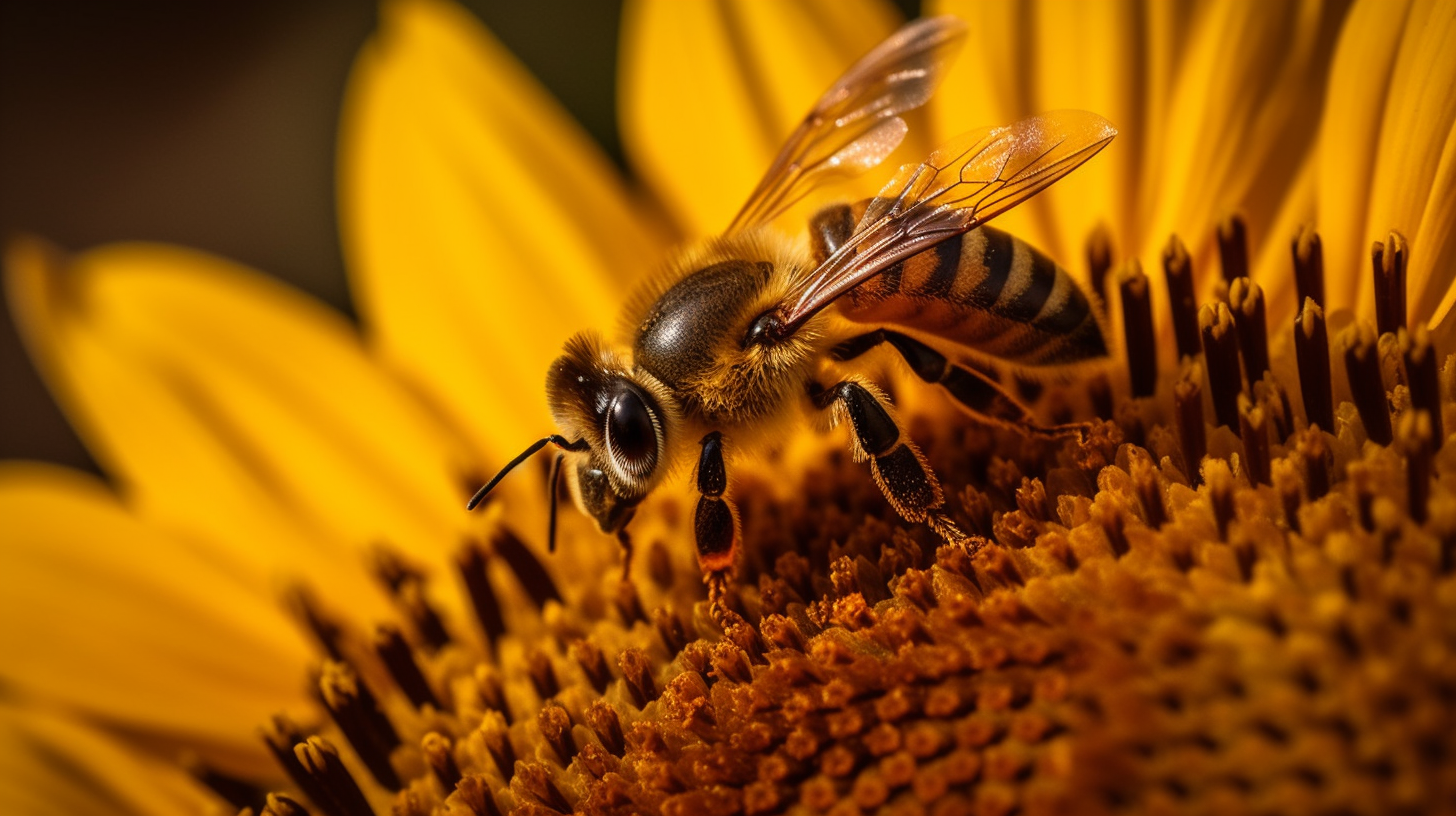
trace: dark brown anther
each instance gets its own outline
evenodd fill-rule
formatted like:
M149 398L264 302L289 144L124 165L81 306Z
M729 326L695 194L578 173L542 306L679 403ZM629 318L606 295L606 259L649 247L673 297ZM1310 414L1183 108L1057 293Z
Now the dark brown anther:
M667 651L668 657L676 657L689 642L696 638L696 631L690 631L691 624L686 621L675 610L659 607L652 614L652 620Z
M488 651L493 649L506 630L501 609L488 575L488 554L473 542L465 545L456 558L456 564L467 590L472 606L485 638L485 644Z
M1332 382L1328 338L1323 309L1313 298L1305 298L1295 320L1294 335L1301 390L1307 421L1328 432L1334 432Z
M1261 287L1247 278L1238 278L1230 284L1229 305L1237 328L1246 382L1251 385L1260 381L1269 369L1269 355L1265 303Z
M1099 298L1106 298L1105 280L1113 262L1113 251L1111 234L1105 223L1099 223L1088 237L1086 251L1092 292Z
M1313 429L1308 429L1298 441L1297 446L1304 468L1306 489L1309 501L1318 500L1327 494L1331 487L1331 471L1333 460L1333 453L1324 434Z
M647 549L647 570L650 578L660 589L667 589L672 586L674 578L672 560L667 546L662 540L654 540Z
M453 755L453 746L449 738L437 732L429 732L421 740L421 750L432 772L446 793L454 791L463 777Z
M1398 430L1401 449L1407 460L1407 487L1410 518L1419 524L1423 524L1427 521L1433 471L1433 458L1434 448L1433 425L1430 414L1423 410L1411 410L1402 415Z
M1133 397L1144 397L1154 394L1157 382L1157 345L1152 314L1150 287L1138 261L1132 258L1124 267L1119 285L1123 319L1123 329Z
M502 525L496 531L491 540L493 550L511 569L539 609L549 601L561 602L561 595L549 573L541 562L519 537Z
M474 674L474 682L478 701L481 708L499 712L507 724L513 723L513 718L504 695L504 690L498 677L483 665L478 665Z
M402 612L406 615L427 651L432 653L450 643L450 637L440 617L428 600L425 593L425 584L423 580L408 580L401 584L395 598Z
M1271 459L1268 430L1267 415L1263 406L1257 405L1244 394L1240 394L1238 402L1241 427L1240 435L1244 445L1245 457L1244 464L1252 484L1271 485Z
M759 625L770 649L783 649L802 652L807 648L807 640L797 624L793 619L780 614L773 614L765 617Z
M572 734L572 723L566 710L558 704L549 704L542 707L537 718L538 728L559 759L563 767L568 766L578 749Z
M625 753L625 739L620 719L614 708L607 701L599 699L590 705L584 714L587 725L597 736L604 748L613 755L620 757Z
M1145 518L1149 526L1155 529L1161 528L1166 521L1167 517L1162 488L1157 471L1150 458L1146 456L1136 456L1130 463L1130 474L1144 511Z
M472 774L464 777L456 787L456 798L475 816L502 816L501 810L496 803L489 778L480 774Z
M1407 326L1407 313L1406 271L1408 256L1408 249L1405 239L1400 233L1392 231L1383 243L1372 244L1372 260L1378 334L1392 333Z
M1295 270L1297 298L1301 304L1307 299L1311 299L1322 308L1325 300L1322 244L1319 236L1310 226L1302 225L1292 244L1292 253Z
M1389 445L1393 438L1391 422L1385 387L1381 379L1376 338L1368 323L1361 321L1346 328L1341 334L1340 340L1343 348L1350 389L1369 440L1381 445Z
M341 760L337 751L332 744L320 737L314 736L294 746L294 754L300 766L316 783L340 816L373 816L374 812L358 785Z
M1179 357L1197 356L1201 350L1198 310L1190 258L1185 247L1179 238L1175 235L1170 237L1162 256L1169 297L1169 304L1176 338Z
M607 686L612 678L602 650L595 643L588 639L575 640L568 649L594 690L599 694L605 693Z
M1439 450L1444 440L1439 377L1436 355L1425 326L1418 323L1412 330L1399 332L1400 346L1412 405L1415 409L1427 412L1431 427L1431 439L1433 450Z
M286 592L284 603L306 627L331 659L336 661L342 659L340 628L320 610L311 590L302 585L295 585Z
M550 809L563 814L572 813L572 807L552 780L548 768L541 763L522 761L515 770L515 774L511 781L511 789L518 797L526 802L534 801Z
M550 656L539 650L527 654L527 666L528 674L539 697L543 700L551 699L560 692L560 685Z
M442 707L414 658L412 650L397 627L387 624L382 624L377 627L374 638L374 648L395 683L417 709L429 705L438 710Z
M401 790L402 782L390 763L390 754L400 743L398 734L379 708L374 696L351 667L344 663L330 661L324 664L319 683L322 699L336 724L379 784L393 791Z
M1211 395L1217 423L1238 432L1239 428L1237 397L1242 389L1239 358L1239 346L1232 315L1226 303L1206 304L1199 311L1199 323Z
M276 793L268 793L261 811L261 816L309 816L309 811L301 804L287 795Z
M280 766L295 785L313 802L329 816L342 816L342 812L318 780L314 778L300 762L293 748L304 742L305 737L295 724L283 715L275 715L260 731L260 735Z
M181 759L180 763L185 771L194 779L226 801L236 810L256 809L261 807L266 799L264 790L251 783L221 772L211 767L198 756L189 754Z
M1296 533L1301 530L1299 511L1304 501L1296 466L1291 458L1282 458L1275 461L1272 471L1272 479L1273 485L1280 498L1288 528Z
M635 582L631 580L622 580L618 582L613 601L624 627L631 628L637 621L646 621L647 619Z
M1294 433L1295 429L1292 407L1287 393L1271 373L1266 373L1264 379L1254 384L1254 395L1257 402L1264 410L1275 441L1281 443Z
M501 775L509 780L514 771L516 760L516 753L510 740L507 721L496 711L486 715L477 729L487 750Z
M1201 478L1201 464L1207 452L1206 435L1202 410L1202 365L1189 357L1181 367L1179 377L1174 386L1176 421L1181 449L1184 459L1185 471L1192 485L1197 486Z
M1219 225L1216 232L1222 271L1224 280L1230 282L1249 275L1247 236L1244 223L1240 215L1234 214L1225 218Z
M1092 510L1092 519L1100 524L1115 556L1119 559L1130 551L1130 545L1125 532L1126 520L1121 509L1100 504L1095 504ZM992 562L987 565L993 567L1000 566L1008 568L1002 581L1008 585L1024 585L1024 580L1016 570L1015 565L1006 558L1001 565ZM991 552L1004 553L1004 549Z
M1374 512L1374 500L1376 493L1376 477L1368 463L1362 460L1349 463L1347 470L1347 477L1356 501L1357 517L1362 528L1372 533L1376 528ZM1351 598L1355 597L1352 591Z
M716 678L742 684L746 684L752 681L752 670L748 660L742 649L731 643L721 642L713 648L711 657L712 673Z
M1227 541L1229 524L1235 519L1234 490L1234 477L1227 463L1221 459L1209 459L1204 463L1203 476L1212 512L1219 532L1220 540Z
M640 709L658 697L660 692L654 679L650 660L638 649L627 649L620 655L619 664L628 689L635 704Z

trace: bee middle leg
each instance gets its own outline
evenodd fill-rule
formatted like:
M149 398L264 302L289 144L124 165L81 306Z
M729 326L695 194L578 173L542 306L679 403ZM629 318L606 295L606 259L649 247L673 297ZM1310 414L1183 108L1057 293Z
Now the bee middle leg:
M811 386L811 397L818 408L843 411L849 418L857 445L869 460L875 482L895 510L909 522L927 524L949 543L962 543L967 537L944 511L944 496L940 485L921 452L902 430L880 397L862 384L853 380L845 380L827 389Z
M845 361L857 357L886 342L894 347L916 375L925 382L940 386L965 409L977 417L999 423L1015 425L1031 435L1056 438L1074 435L1085 437L1089 427L1083 423L1044 425L1038 422L1030 410L988 376L971 368L952 363L942 354L924 343L906 335L886 329L880 329L851 338L832 349L831 354L836 360Z
M739 617L728 608L727 585L735 570L736 543L739 539L739 521L734 507L724 496L727 484L721 433L715 431L703 436L696 478L699 497L694 518L694 530L700 568L709 593L710 612L715 622L725 629Z

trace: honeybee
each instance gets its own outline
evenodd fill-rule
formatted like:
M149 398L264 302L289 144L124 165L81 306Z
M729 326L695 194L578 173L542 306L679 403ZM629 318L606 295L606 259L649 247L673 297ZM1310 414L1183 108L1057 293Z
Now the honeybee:
M510 470L549 444L559 448L551 472L550 544L554 549L557 485L564 472L574 504L631 552L626 530L636 507L677 463L696 462L694 536L713 615L722 622L740 534L725 459L764 441L761 429L815 414L850 423L855 459L868 461L873 479L897 512L911 523L925 523L950 543L966 539L946 512L940 483L897 419L882 391L861 376L840 373L854 358L883 343L894 347L919 379L940 386L964 409L986 421L1018 424L1031 433L1059 435L1080 426L1039 426L1025 406L962 358L980 356L1023 367L1054 366L1107 356L1100 319L1075 281L1044 254L984 223L1046 188L1106 146L1116 133L1104 118L1082 111L1054 112L961 135L918 165L906 165L868 204L827 206L810 219L809 253L768 233L767 224L829 178L855 175L876 166L900 144L908 128L900 114L925 104L966 33L956 18L938 17L909 23L858 61L823 95L789 139L722 236L684 254L626 308L630 349L614 348L592 332L573 335L547 374L547 396L559 432L534 442L477 492L467 506L473 509Z

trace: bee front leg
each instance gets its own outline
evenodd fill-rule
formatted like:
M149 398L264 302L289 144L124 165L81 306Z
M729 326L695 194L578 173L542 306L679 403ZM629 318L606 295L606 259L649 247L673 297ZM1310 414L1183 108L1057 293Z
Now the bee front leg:
M828 389L810 394L818 408L840 411L850 419L857 447L869 461L875 482L897 512L908 521L927 524L949 543L962 543L967 537L943 510L944 500L942 489L919 449L904 433L889 411L881 396L854 380L845 380Z
M966 410L979 418L1002 424L1012 424L1032 435L1055 438L1077 435L1085 439L1089 427L1084 423L1045 425L1038 422L1029 409L988 376L969 367L953 364L942 354L924 343L898 332L882 329L851 338L830 351L835 360L843 361L855 358L884 343L888 343L897 350L915 374L925 382L939 385Z
M725 629L739 617L727 607L727 586L735 570L736 545L739 538L739 522L735 508L724 496L728 484L724 462L721 433L715 431L703 436L696 480L700 496L695 511L694 530L700 568L709 593L710 613L715 621Z

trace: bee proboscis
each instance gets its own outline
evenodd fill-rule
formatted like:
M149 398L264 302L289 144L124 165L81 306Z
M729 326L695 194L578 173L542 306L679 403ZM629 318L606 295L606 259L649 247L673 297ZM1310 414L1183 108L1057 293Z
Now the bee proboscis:
M715 619L728 620L725 591L734 568L740 532L725 459L755 445L755 432L799 411L850 420L855 458L867 460L876 483L902 518L927 525L952 544L966 538L946 512L939 482L896 418L880 388L844 368L858 356L882 343L892 346L921 380L939 386L962 408L987 421L1016 424L1035 434L1066 435L1082 426L1040 426L1023 404L963 358L980 356L1023 367L1054 366L1107 356L1103 330L1090 301L1070 276L1042 253L984 223L1047 187L1106 146L1116 131L1100 116L1082 111L1059 111L964 134L897 174L867 205L829 205L811 218L809 254L767 232L768 223L828 179L861 173L877 165L900 144L908 128L900 114L925 104L964 37L965 25L943 16L909 23L852 66L820 99L787 142L723 236L687 252L627 306L630 348L619 350L586 331L571 337L547 374L547 396L559 431L533 443L470 499L473 509L509 470L550 443L560 448L552 467L550 544L554 547L557 485L564 472L575 504L631 551L626 529L637 506L678 462L695 462L697 554Z

